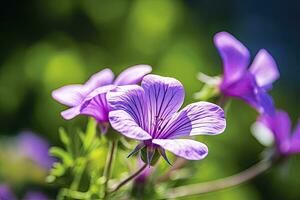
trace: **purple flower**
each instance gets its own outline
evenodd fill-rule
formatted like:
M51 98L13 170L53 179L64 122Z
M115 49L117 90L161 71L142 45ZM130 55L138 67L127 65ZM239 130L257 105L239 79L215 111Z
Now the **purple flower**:
M15 195L14 195L9 187L10 186L8 186L4 184L0 184L0 200L16 200L16 199Z
M271 96L266 92L272 88L272 83L279 78L279 73L275 62L271 55L266 50L262 49L258 52L250 67L249 68L250 58L250 54L247 48L233 36L226 32L220 32L215 35L214 42L222 58L224 70L224 75L220 84L219 87L224 96L235 97L243 100L249 104L261 113L273 114L274 110L273 101Z
M177 139L181 137L205 134L213 135L221 133L224 131L226 124L223 110L218 106L211 103L203 102L194 103L187 106L179 112L178 111L182 105L184 100L184 89L181 83L177 80L173 78L163 77L155 75L146 75L142 81L141 86L134 85L118 87L114 90L108 93L107 98L112 110L109 114L109 119L113 128L127 137L141 141L141 142L132 153L136 152L142 148L147 146L147 153L148 161L151 161L156 148L166 160L165 150L170 151L178 156L191 160L198 160L202 159L207 155L208 151L207 147L202 143L188 139Z
M139 65L128 68L124 71L114 80L114 76L113 72L109 69L105 69L93 75L86 83L82 84L76 84L64 86L52 92L52 97L59 102L67 106L71 107L60 114L67 120L71 119L80 114L91 116L97 120L101 127L103 132L106 132L109 120L108 119L108 112L109 112L106 99L106 93L110 90L116 86L123 85L135 84L141 81L142 77L147 74L151 72L151 67L147 65Z
M48 151L50 147L50 146L47 141L35 134L31 132L27 131L26 132L22 132L17 138L18 142L18 146L20 149L21 153L25 156L29 158L40 166L46 169L50 169L55 160L54 158L49 155Z
M28 192L25 197L24 200L48 200L48 196L47 198L43 193L35 191L30 191L32 192Z
M273 134L276 146L277 151L282 155L294 154L295 153L300 153L300 120L299 120L297 125L293 133L292 134L291 125L291 121L288 115L285 111L279 110L277 110L274 116L270 116L265 114L260 116L258 120L259 123L261 123Z

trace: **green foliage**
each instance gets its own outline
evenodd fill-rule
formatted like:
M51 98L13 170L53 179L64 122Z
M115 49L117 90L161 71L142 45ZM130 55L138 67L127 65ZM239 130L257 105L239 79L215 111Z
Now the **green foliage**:
M96 120L90 119L85 132L78 131L75 135L70 135L62 128L59 129L59 133L60 139L64 147L51 147L50 152L54 157L58 158L59 162L55 163L47 179L47 181L51 183L56 182L56 183L63 182L62 188L59 192L57 199L99 199L101 195L101 189L98 183L101 182L102 174L103 162L97 162L98 156L103 154L97 152L107 150L102 146L106 143L97 133L97 125ZM83 185L89 185L86 187Z

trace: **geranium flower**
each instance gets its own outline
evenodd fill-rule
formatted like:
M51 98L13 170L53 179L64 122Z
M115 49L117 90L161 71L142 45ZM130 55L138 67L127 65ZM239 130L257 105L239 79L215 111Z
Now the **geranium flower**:
M251 65L250 64L250 54L247 48L233 36L226 32L220 32L215 35L214 40L215 45L222 57L224 73L222 78L218 81L217 85L221 93L226 97L235 97L243 100L250 105L255 108L258 112L272 114L274 113L274 109L272 97L266 92L272 88L272 83L279 78L279 72L276 64L273 58L266 50L262 49L258 52ZM215 83L217 79L209 79L204 77L206 83L209 80L208 84Z
M168 150L178 156L191 160L199 160L204 158L208 154L208 149L205 144L189 139L177 139L182 137L205 134L212 135L221 133L224 131L226 124L223 111L219 106L206 102L199 102L188 105L179 112L178 111L182 105L184 100L184 89L181 83L177 79L155 75L146 75L142 81L141 86L134 85L119 87L108 93L107 97L111 110L109 114L109 119L113 128L122 134L130 138L140 141L140 143L133 152L134 153L145 147L147 148L148 165L156 149L157 149L167 161L164 150Z
M49 155L49 152L50 144L44 139L30 131L25 131L20 134L17 138L17 145L22 155L29 158L41 167L45 168L46 170L50 169L55 161L55 159Z
M261 115L258 119L257 121L258 125L263 125L263 127L268 131L259 131L258 126L256 126L256 131L258 131L255 135L259 137L257 134L269 134L271 133L273 137L273 141L275 141L277 152L282 155L287 155L296 153L300 153L300 119L298 122L294 131L292 133L291 126L291 121L288 115L285 111L281 110L277 110L274 116L265 115ZM265 136L260 135L263 137Z
M105 133L108 126L108 110L106 98L106 93L113 88L120 85L136 84L141 81L142 77L147 74L151 72L151 67L147 65L139 65L128 68L124 71L114 80L114 76L113 72L109 69L105 69L91 76L87 82L83 84L76 84L64 86L52 92L52 97L59 102L67 106L72 107L60 113L64 117L62 118L69 120L80 114L91 116L95 118L100 125L103 133Z

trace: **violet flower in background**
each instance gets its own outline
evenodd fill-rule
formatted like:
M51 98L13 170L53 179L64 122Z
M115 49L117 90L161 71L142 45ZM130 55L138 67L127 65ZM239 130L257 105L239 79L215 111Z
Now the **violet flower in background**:
M220 84L219 83L219 88L222 94L226 97L235 97L243 100L255 108L258 112L263 113L274 114L274 109L272 97L266 92L272 88L272 83L279 78L279 74L276 63L270 54L266 50L262 49L258 52L249 68L250 60L250 54L247 48L233 36L226 32L220 32L215 35L214 40L215 45L221 56L223 62L224 74Z
M108 93L107 98L112 110L109 114L109 119L113 128L129 138L135 139L141 142L132 153L134 153L147 146L147 156L148 164L150 163L155 150L158 149L162 156L168 161L165 154L165 150L170 151L176 155L191 160L199 160L204 158L208 152L207 145L190 139L179 139L177 138L195 135L207 134L212 135L221 133L224 131L226 124L223 111L219 106L206 102L199 102L191 104L187 106L179 112L178 111L182 105L184 100L184 89L181 83L176 79L167 77L163 77L156 75L146 75L142 81L141 86L134 85L117 87L116 89Z
M48 197L43 194L43 193L36 191L31 191L27 193L23 199L24 200L48 200Z
M93 75L86 83L82 84L76 84L64 86L52 92L52 97L59 102L67 106L72 107L60 113L64 119L71 119L80 114L91 116L97 120L104 134L107 130L109 122L108 117L108 112L109 112L106 99L106 93L112 89L116 86L123 85L137 84L145 75L151 72L152 68L147 65L137 65L124 70L114 81L114 76L113 72L109 69L105 69Z
M144 184L146 182L154 168L155 167L150 166L146 168L135 178L135 181L134 179L135 184ZM143 166L143 162L140 157L139 157L137 161L138 162L138 166L139 168Z
M46 169L50 169L55 160L54 158L50 156L48 151L50 147L49 143L44 139L37 135L31 132L27 131L26 132L22 132L17 138L18 146L22 155L29 158L37 164L42 167Z
M14 194L12 192L9 186L5 184L0 184L0 200L16 200L16 198Z
M298 122L294 131L292 133L291 126L291 121L288 115L285 111L281 110L277 110L274 116L265 115L261 115L256 122L262 125L271 133L272 133L276 146L277 151L282 155L287 155L291 154L300 153L300 119ZM264 134L267 132L260 132L256 134Z

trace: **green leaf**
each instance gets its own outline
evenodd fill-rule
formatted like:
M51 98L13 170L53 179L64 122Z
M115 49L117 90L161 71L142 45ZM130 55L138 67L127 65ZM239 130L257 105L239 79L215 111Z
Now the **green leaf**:
M64 175L66 170L64 166L60 163L54 163L53 167L50 172L50 176L49 177L53 176L51 177L53 178L49 178L46 180L51 181L51 180L53 181L56 179L53 177L60 177Z
M89 118L88 124L87 125L86 134L83 141L83 145L86 150L88 150L96 136L96 130L97 124L96 120L92 119L94 118Z
M73 164L73 160L71 155L67 152L61 148L57 147L54 147L50 148L50 151L51 155L52 155L62 160L63 164L67 166L67 167L71 167Z
M60 139L65 146L69 146L70 144L70 140L64 128L60 127L59 129L59 133Z

